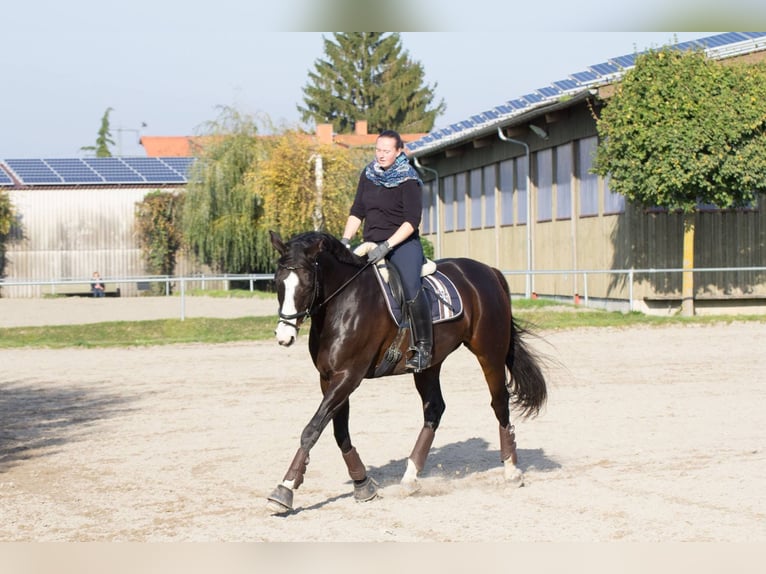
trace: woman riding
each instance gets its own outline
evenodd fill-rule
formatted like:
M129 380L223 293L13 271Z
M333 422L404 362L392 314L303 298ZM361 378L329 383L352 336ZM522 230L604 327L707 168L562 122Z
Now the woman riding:
M378 244L368 254L368 260L375 263L385 258L395 267L401 277L413 341L412 354L405 365L408 370L419 372L427 368L431 360L433 337L430 303L422 288L421 269L425 260L418 230L422 214L422 182L404 152L404 144L399 134L392 130L383 130L376 140L375 159L362 171L341 241L349 247L351 239L364 221L363 240Z

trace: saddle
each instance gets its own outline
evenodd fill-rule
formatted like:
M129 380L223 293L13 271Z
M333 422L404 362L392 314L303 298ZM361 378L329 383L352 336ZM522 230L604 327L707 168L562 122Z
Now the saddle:
M437 269L437 264L433 260L427 259L422 268L421 273L424 291L431 304L432 320L434 324L459 317L463 311L463 303L460 295L451 279ZM385 260L381 260L375 266L377 279L385 298L390 315L397 325L401 326L406 320L403 311L405 302L400 279L396 268ZM354 250L355 255L364 256L377 244L368 242L360 245Z

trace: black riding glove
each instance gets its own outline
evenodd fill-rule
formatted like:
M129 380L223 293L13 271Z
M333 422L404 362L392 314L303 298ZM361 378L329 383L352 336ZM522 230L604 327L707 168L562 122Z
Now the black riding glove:
M383 259L391 250L388 241L383 241L385 242L380 243L367 254L368 258L368 262L372 263L376 263Z

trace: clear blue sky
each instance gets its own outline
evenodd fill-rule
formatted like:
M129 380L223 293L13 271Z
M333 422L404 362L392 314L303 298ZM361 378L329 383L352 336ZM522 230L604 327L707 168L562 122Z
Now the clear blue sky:
M300 119L296 107L315 61L324 56L323 38L332 34L317 32L270 32L252 2L221 0L196 9L196 2L135 0L118 6L93 0L33 0L9 3L3 10L0 36L2 87L0 94L0 158L27 157L73 157L82 155L78 148L94 144L102 115L107 107L115 108L111 116L112 133L123 155L145 155L138 143L138 129L144 135L191 135L205 122L215 119L218 106L233 106L247 113L266 115L278 124L297 125ZM437 32L402 32L402 45L424 67L428 83L437 83L436 94L447 103L447 113L438 119L436 128L459 121L606 59L666 43L707 36L714 32L539 32L514 26L501 30Z

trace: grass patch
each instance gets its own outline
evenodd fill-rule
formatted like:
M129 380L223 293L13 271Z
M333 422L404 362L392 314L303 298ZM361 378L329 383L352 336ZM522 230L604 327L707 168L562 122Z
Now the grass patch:
M276 299L276 293L261 290L237 289L220 290L212 289L187 289L184 295L194 297L201 297L224 298L228 299L235 298L249 299L253 298L260 299ZM180 290L176 289L172 296L180 297Z
M0 329L0 348L36 347L59 348L77 347L84 348L144 346L186 343L204 343L211 344L253 340L264 340L272 338L278 317L259 316L229 319L204 318L174 319L129 322L125 321L77 325L65 325L34 327L17 327Z
M214 344L231 342L269 340L273 338L277 320L275 315L226 319L204 318L170 319L130 322L126 321L89 324L34 327L16 327L0 329L0 348L40 347L57 348L77 347L82 348L121 347L192 343ZM514 316L524 325L535 331L563 329L610 327L626 328L640 326L702 325L741 322L755 322L766 323L766 315L706 316L684 317L677 316L665 317L645 315L637 312L625 313L596 310L548 301L534 300L513 301ZM309 328L308 322L301 330L305 337Z

